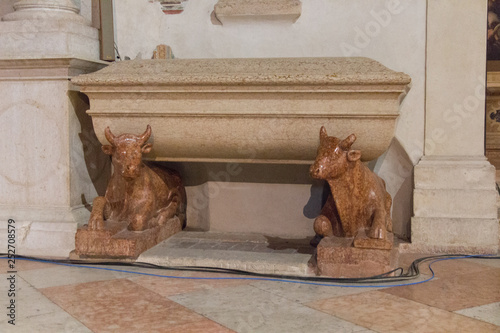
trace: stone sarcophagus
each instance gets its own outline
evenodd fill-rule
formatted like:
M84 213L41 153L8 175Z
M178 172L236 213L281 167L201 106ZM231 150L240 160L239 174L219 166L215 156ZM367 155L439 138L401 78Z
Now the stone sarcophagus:
M310 164L314 159L318 141L316 129L324 126L341 138L357 132L356 149L363 150L363 160L372 160L380 156L388 147L392 139L401 98L406 92L410 79L408 75L390 70L374 60L362 58L263 58L259 59L183 59L122 61L94 73L72 79L90 99L91 108L88 112L92 117L96 133L101 143L107 144L103 131L109 126L118 133L141 133L148 123L155 129L153 149L145 158L161 161L188 161L281 163Z

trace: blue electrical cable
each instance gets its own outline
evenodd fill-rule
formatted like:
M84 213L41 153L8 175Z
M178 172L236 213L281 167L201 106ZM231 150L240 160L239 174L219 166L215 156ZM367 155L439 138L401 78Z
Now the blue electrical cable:
M331 287L356 288L379 288L392 287L416 285L428 282L435 278L435 273L431 266L438 261L472 258L490 257L493 255L465 255L463 256L456 256L437 259L429 263L428 267L432 274L428 279L416 282L396 284L389 284L383 285L379 284L375 285L357 285L335 284L291 280L276 278L250 277L188 277L164 275L124 270L112 268L91 266L76 264L61 263L48 260L15 257L16 260L23 260L48 263L65 266L83 268L95 269L125 273L148 276L175 279L198 280L240 280L267 281L280 282ZM0 259L10 259L6 257L0 257Z

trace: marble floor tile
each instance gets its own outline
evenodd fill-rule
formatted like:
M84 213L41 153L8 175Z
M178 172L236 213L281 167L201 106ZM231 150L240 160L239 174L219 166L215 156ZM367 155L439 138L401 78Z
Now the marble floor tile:
M222 288L247 284L251 282L250 280L230 279L224 279L229 278L242 277L237 275L194 272L180 272L158 271L155 273L160 274L183 277L206 278L224 278L220 280L199 279L167 278L148 276L134 276L129 278L129 280L162 296L167 296L203 290L209 290L217 288Z
M97 281L128 277L130 274L106 270L81 267L76 267L57 265L53 265L47 268L22 271L18 273L24 279L36 288L43 288L66 285Z
M455 313L481 320L487 322L491 323L495 325L500 326L500 302L496 302L498 303L494 303L476 307L455 311Z
M261 281L257 282L252 282L251 285L257 288L268 292L279 297L285 298L291 301L302 303L310 302L316 300L334 297L354 294L361 293L373 290L377 290L380 288L361 288L339 287L322 286L292 283L282 282Z
M500 301L500 269L489 269L478 273L464 274L453 277L439 279L418 285L389 288L382 291L384 292L435 307L450 311L454 311L492 303Z
M15 288L13 288L15 294L12 298L15 302L15 309L16 321L21 322L27 318L41 315L56 312L61 310L58 306L48 299L40 292L29 284L23 279L17 275L15 277ZM7 280L8 274L0 274L0 299L5 301L5 306L10 301L11 297L8 296L8 290L10 286ZM9 319L2 311L0 317L0 326L6 323ZM4 302L1 303L3 309ZM0 333L4 331L0 329Z
M370 292L333 298L307 303L312 308L379 332L421 332L425 333L432 332L476 332L500 332L500 327L474 319L415 302L379 291Z
M365 284L365 286L369 285L374 287L353 287L356 285L346 283L344 287L340 287L312 285L307 284L283 282L263 281L252 282L251 285L263 290L267 291L278 296L283 297L295 302L304 303L316 300L334 297L354 294L377 290L385 289L387 285L407 283L413 283L429 279L430 276L422 274L417 278L412 280L378 284L374 283L370 284ZM330 284L342 285L338 283L332 283Z
M178 326L191 324L202 325L198 322L204 321L207 327L220 327L207 321L207 319L188 309L126 279L112 280L91 282L82 284L53 287L41 289L42 293L93 331L98 332L170 332Z
M92 333L92 331L69 314L61 310L60 311L22 318L16 321L16 325L14 326L3 323L0 323L0 332L7 333L26 333L30 332L43 333Z
M171 296L169 298L206 317L238 332L318 332L366 332L366 327L362 327L323 313L249 285L202 291Z

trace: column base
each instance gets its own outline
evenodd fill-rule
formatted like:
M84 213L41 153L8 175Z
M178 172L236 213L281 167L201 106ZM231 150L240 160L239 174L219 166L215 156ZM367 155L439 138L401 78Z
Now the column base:
M16 254L44 257L56 257L67 258L75 245L75 235L78 225L82 225L87 222L90 216L90 212L83 206L70 208L60 207L45 207L41 208L25 207L6 207L0 208L0 220L5 222L0 225L0 252L7 252L8 245L7 228L7 222L10 218L15 221L16 241L14 245Z
M414 215L411 226L411 244L404 250L410 252L418 252L477 253L497 253L499 245L499 226L497 214L497 203L498 193L495 186L495 169L484 157L452 156L444 157L424 157L415 168Z
M0 22L0 58L7 59L17 59L21 58L30 59L68 57L92 60L96 60L100 58L99 47L99 41L98 30L92 27L88 26L77 20L56 20L52 21L38 20L23 20L21 21L6 21Z

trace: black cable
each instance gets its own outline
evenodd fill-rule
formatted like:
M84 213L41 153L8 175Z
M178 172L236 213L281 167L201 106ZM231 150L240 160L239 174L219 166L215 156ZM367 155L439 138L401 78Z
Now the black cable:
M471 258L494 259L500 259L500 256L478 255L451 254L437 255L419 258L413 261L406 272L400 267L382 274L363 278L338 278L315 276L302 276L275 274L260 273L234 269L214 267L196 266L165 266L142 262L106 261L63 259L47 259L29 256L0 253L0 259L15 259L28 260L59 264L81 265L85 264L90 265L117 266L137 267L177 271L193 271L209 273L221 273L274 279L304 281L308 281L338 283L379 283L403 281L415 279L420 276L419 265L426 261L438 259L453 258ZM400 271L400 275L394 276L387 276L389 275Z

